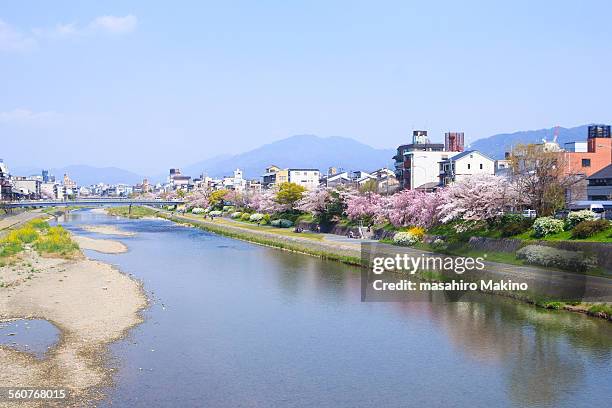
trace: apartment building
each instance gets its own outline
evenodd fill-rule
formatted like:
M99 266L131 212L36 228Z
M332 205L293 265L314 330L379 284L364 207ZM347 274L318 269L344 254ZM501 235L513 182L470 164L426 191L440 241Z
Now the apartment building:
M262 188L269 188L280 185L285 182L290 182L300 185L309 190L315 189L319 186L320 172L318 169L308 168L292 168L282 169L274 165L272 165L266 168L266 172L262 176Z
M496 161L492 159L480 152L475 150L468 150L460 153L440 162L440 172L439 176L441 185L447 185L453 182L462 180L466 177L479 174L495 175L496 171Z
M395 161L395 172L399 185L400 189L417 189L430 190L436 186L440 181L439 177L440 171L439 163L452 157L460 153L459 151L448 151L450 147L457 149L462 149L463 133L460 141L456 131L454 138L446 138L447 144L452 141L453 146L448 146L442 143L431 143L427 135L427 131L421 130L417 130L413 132L413 139L412 143L398 146L396 155L393 157Z

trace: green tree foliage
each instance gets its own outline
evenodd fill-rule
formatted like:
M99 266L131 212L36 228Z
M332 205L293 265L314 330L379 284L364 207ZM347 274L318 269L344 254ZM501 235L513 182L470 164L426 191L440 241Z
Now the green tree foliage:
M276 201L280 204L287 205L294 209L295 203L301 199L303 194L306 190L304 187L294 183L286 182L280 185L278 191L276 195Z

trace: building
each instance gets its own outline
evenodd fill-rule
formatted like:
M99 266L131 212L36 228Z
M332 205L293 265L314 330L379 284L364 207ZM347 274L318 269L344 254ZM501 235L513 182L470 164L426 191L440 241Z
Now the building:
M611 139L611 133L611 126L609 125L597 124L593 124L588 127L588 139L603 138Z
M566 169L568 174L582 174L588 177L611 164L612 164L612 138L609 125L590 125L588 128L588 137L586 144L586 151L584 151L581 144L586 142L575 142L579 145L574 144L574 149L564 151Z
M377 185L378 193L383 194L391 194L395 192L399 189L399 183L396 177L394 172L390 169L386 168L382 168L372 172L371 175L376 179Z
M271 165L265 169L265 172L262 176L262 187L265 189L271 188L277 184L277 177L282 170L279 166ZM283 178L287 176L283 174Z
M12 186L10 178L9 170L7 166L1 158L0 160L0 200L11 200L13 197L12 190Z
M191 177L182 174L180 169L176 168L171 168L169 171L168 183L171 190L184 189L188 190L191 182Z
M588 200L612 200L612 163L606 167L588 177L587 194Z
M445 149L443 150L454 152L464 152L464 132L445 132Z
M426 131L418 130L413 132L413 140L411 144L401 145L397 148L397 154L393 157L395 160L395 174L398 181L400 189L412 189L425 188L430 189L430 186L439 184L439 162L458 154L460 152L453 152L445 151L445 145L430 142Z
M224 177L222 183L224 189L228 189L237 191L242 193L246 188L246 181L243 177L243 173L240 169L236 169L233 173L233 176L229 177Z
M29 199L33 200L41 198L41 189L42 181L40 180L27 177L17 176L12 178L12 186L13 192L17 194L20 198Z
M351 187L358 188L370 180L376 180L376 177L367 172L361 171L355 171L351 172L345 171L325 178L323 178L325 186L332 188L340 186L347 186Z
M262 187L267 189L274 187L286 182L290 182L300 185L309 190L316 189L319 185L320 173L318 169L308 168L292 168L282 169L274 165L272 165L266 168L266 172L262 176Z
M496 170L495 161L477 150L469 150L457 154L447 159L440 162L440 172L439 176L441 185L447 185L463 179L468 176L480 174L494 175Z
M588 152L588 148L587 143L586 141L582 142L578 142L574 141L575 142L568 142L564 144L564 150L570 152L574 152L583 153Z

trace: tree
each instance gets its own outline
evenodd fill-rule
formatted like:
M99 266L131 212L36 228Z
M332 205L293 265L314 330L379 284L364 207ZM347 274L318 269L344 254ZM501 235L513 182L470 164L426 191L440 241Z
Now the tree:
M386 202L379 194L368 192L364 194L353 194L348 197L346 201L346 213L349 218L353 220L361 220L366 222L371 225L384 220L386 215L386 212L384 207Z
M476 223L493 220L499 217L504 211L516 205L518 197L515 186L503 177L482 174L469 176L446 187L440 193L440 202L438 209L442 222L448 222L452 220L464 221L456 225L458 229L466 229Z
M442 201L442 194L438 192L428 193L415 190L403 190L385 198L386 204L381 207L386 210L386 216L394 226L416 226L428 228L440 223L441 215L439 208Z
M565 206L565 193L567 189L572 187L580 178L575 175L569 174L566 158L564 152L547 150L544 145L527 144L515 146L510 157L513 174L513 181L524 204L535 211L538 216L550 215Z
M186 205L187 209L198 208L206 208L210 205L209 196L210 195L208 191L201 188L202 189L197 189L192 192L185 197Z
M378 184L377 180L373 179L369 179L359 187L359 192L364 193L378 193Z
M271 214L283 212L289 209L289 205L279 204L276 199L277 191L273 190L266 190L262 193L259 193L254 195L251 200L249 207L253 209L258 212Z
M208 200L210 204L210 206L214 207L218 207L223 206L224 199L228 193L228 190L223 189L221 190L217 190L212 192L208 198Z
M325 212L331 201L331 197L330 190L326 188L317 188L319 189L310 190L303 194L301 199L297 202L295 207L297 210L312 214L314 216L318 216Z
M301 199L303 194L306 190L304 187L294 183L288 182L283 182L279 187L279 189L276 195L276 200L279 204L288 206L290 209L294 209L297 202Z

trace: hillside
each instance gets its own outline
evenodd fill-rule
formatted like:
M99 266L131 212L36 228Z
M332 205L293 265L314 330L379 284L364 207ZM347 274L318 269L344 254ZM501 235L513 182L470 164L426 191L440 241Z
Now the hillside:
M287 167L299 168L304 167L312 167L325 171L330 167L339 167L349 170L358 170L371 171L379 168L392 166L394 149L376 149L349 138L339 137L321 137L310 135L297 135L268 144L247 152L227 157L217 157L190 165L182 169L185 174L196 176L204 172L211 177L219 177L230 174L238 167L243 170L245 177L250 178L259 178L267 166L273 164L282 168Z
M510 150L512 146L522 143L539 143L542 139L553 140L554 128L546 129L534 130L500 134L477 140L470 145L470 149L478 150L486 154L495 159L502 159L505 152ZM559 135L558 141L562 148L565 143L575 141L586 141L587 137L588 125L584 125L572 128L559 128Z

